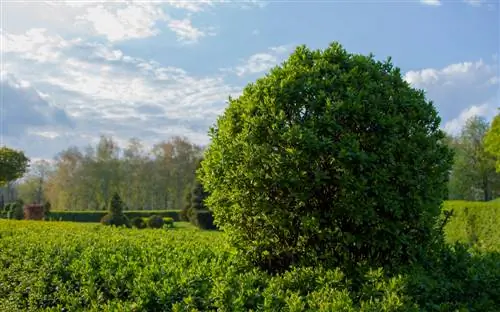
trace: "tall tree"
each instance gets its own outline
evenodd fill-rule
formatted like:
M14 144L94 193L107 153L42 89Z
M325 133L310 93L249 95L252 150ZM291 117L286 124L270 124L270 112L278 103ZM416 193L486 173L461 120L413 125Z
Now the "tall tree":
M500 174L500 112L493 120L490 128L485 138L485 147L486 151L492 155L496 160L496 171Z
M495 171L495 160L485 149L485 135L489 129L489 125L485 119L477 116L472 116L465 124L459 136L455 140L455 160L450 179L450 194L452 199L479 200L489 201L499 192L500 176Z

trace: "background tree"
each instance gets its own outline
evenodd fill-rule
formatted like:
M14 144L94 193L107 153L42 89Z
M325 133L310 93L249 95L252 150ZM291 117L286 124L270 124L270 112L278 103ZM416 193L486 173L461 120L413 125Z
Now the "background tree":
M137 139L131 139L122 150L113 138L103 136L95 146L89 146L82 150L72 147L61 152L55 160L54 173L44 182L45 197L52 202L53 210L105 210L111 193L117 192L123 200L125 209L180 209L185 205L184 190L194 181L196 164L201 155L202 149L185 138L175 137L169 140L158 143L152 149L146 150L142 143Z
M485 144L485 150L493 156L496 160L496 169L497 173L500 173L500 114L497 114L493 120L490 128L484 140Z
M390 61L379 62L370 57L349 54L336 42L324 50L312 51L303 46L298 48L282 66L274 68L268 75L246 86L240 98L229 100L229 106L210 132L212 141L205 155L200 176L203 185L210 194L206 202L217 222L245 258L271 271L286 268L291 264L315 264L319 262L350 267L355 263L367 262L375 266L390 266L414 261L433 239L436 220L440 213L440 205L447 191L447 183L452 160L452 151L444 144L445 134L439 129L440 119L432 103L426 100L423 92L412 89L402 78L399 68L394 68Z
M467 120L459 136L455 138L453 145L455 149L455 158L450 179L450 199L481 200L486 201L490 200L496 196L500 195L500 175L495 172L495 158L485 150L485 136L489 129L489 124L485 119L477 116L473 116Z
M12 149L4 146L5 147L0 147L0 186L5 186L8 182L16 180L22 177L27 171L29 162L29 158L25 156L24 152Z

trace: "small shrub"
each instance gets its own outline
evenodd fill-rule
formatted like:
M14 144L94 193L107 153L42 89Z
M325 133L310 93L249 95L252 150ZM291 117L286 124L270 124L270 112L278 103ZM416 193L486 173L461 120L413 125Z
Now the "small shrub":
M101 223L102 225L113 226L125 226L130 228L131 227L130 222L126 215L123 214L119 215L107 214L101 219Z
M164 224L165 227L169 228L173 228L174 226L174 220L172 218L166 217L167 218L163 218Z
M199 210L194 212L193 217L193 222L198 228L208 230L213 230L217 229L217 228L214 223L214 219L212 214L213 213L207 210Z
M109 208L109 212L112 214L122 214L124 209L124 204L121 199L119 195L115 192L112 197L110 203Z
M22 200L18 200L12 203L11 203L9 211L7 212L9 220L10 219L20 220L24 219L24 208L23 210L24 203Z
M131 222L133 227L140 229L143 229L147 227L147 225L144 219L139 217L135 217Z
M155 229L158 229L163 227L164 223L164 221L162 217L156 215L152 215L148 220L148 227Z
M44 205L43 204L44 212L44 216L46 216L50 213L51 209L51 205L50 201L46 201Z

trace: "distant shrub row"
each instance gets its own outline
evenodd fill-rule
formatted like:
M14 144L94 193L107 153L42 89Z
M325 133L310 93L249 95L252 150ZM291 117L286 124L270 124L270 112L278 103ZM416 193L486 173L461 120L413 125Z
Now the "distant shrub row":
M80 222L99 223L104 216L109 213L106 211L52 211L48 216L49 220L63 221ZM162 211L148 210L146 211L124 211L124 214L131 220L135 218L147 218L153 215L157 215L161 217L167 217L171 218L175 221L179 221L179 211L175 210L164 210Z
M445 228L446 239L450 242L459 242L474 246L485 251L500 251L500 201L480 202L456 201L448 201L444 203L444 210L449 211L453 210L453 214Z
M172 218L168 217L161 217L157 215L153 215L152 217L146 218L137 217L133 219L132 219L130 223L132 227L139 229L150 228L156 229L163 228L173 228L174 226L174 221Z

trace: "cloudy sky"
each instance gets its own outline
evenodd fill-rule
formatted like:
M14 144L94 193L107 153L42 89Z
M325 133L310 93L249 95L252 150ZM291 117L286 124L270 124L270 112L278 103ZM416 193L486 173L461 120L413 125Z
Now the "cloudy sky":
M200 144L208 143L207 130L224 109L229 95L237 96L244 86L284 60L297 45L305 44L312 48L323 48L333 41L338 41L351 52L367 54L373 52L378 60L392 56L394 64L401 68L407 80L416 87L426 90L428 98L433 100L443 119L443 128L452 133L456 132L468 117L475 114L491 119L500 103L499 88L500 11L498 1L490 0L313 1L215 1L209 0L187 1L41 1L1 0L1 143L24 150L31 158L51 158L58 152L70 146L82 146L95 143L101 134L111 135L124 144L132 136L151 144L178 134Z

